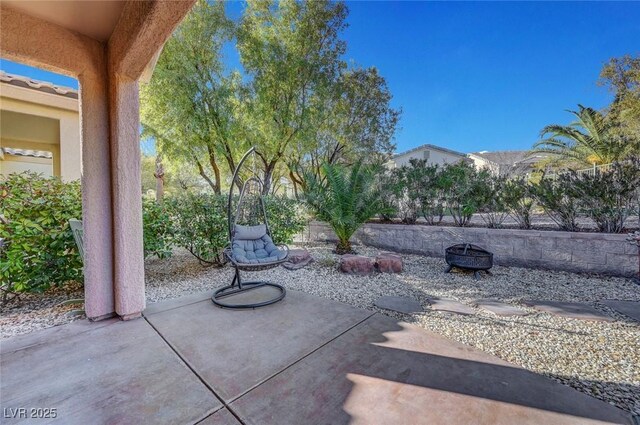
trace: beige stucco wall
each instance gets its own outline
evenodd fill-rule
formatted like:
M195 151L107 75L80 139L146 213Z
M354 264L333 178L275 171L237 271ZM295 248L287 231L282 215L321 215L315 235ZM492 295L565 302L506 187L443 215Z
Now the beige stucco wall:
M46 93L31 89L0 83L0 146L22 149L42 150L52 152L53 156L53 174L67 181L80 179L82 171L81 140L80 136L79 107L77 99ZM12 160L28 164L32 162L24 157L13 157ZM12 167L8 165L0 165L0 173L11 171ZM36 172L41 170L34 168Z
M473 160L474 167L478 170L487 169L493 174L498 175L500 172L500 166L497 164L481 156L473 154L468 154L469 159Z
M388 168L398 168L409 165L412 159L425 159L425 152L428 152L427 164L432 165L439 165L455 163L466 159L465 155L459 155L427 147L425 147L420 149L400 155L394 158L387 164Z

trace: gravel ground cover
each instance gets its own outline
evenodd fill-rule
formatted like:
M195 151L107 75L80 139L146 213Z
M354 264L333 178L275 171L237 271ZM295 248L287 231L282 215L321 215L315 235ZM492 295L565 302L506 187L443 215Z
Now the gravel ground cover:
M337 270L338 256L332 253L330 245L320 244L307 247L316 261L301 270L291 271L281 268L252 273L252 277L268 279L282 283L288 288L302 291L378 312L411 323L490 353L522 367L548 376L558 381L640 416L640 325L598 302L605 299L640 300L640 287L626 279L518 268L494 267L492 275L476 281L466 273L443 274L444 263L442 259L403 254L406 271L397 275L378 274L366 277L344 275ZM148 303L213 289L229 282L232 277L232 268L204 268L185 251L177 251L173 257L165 260L149 259L146 263L147 282L146 289ZM25 299L25 305L2 307L2 338L78 319L66 314L75 307L56 307L62 300L79 296L76 290ZM526 316L499 317L475 308L475 315L465 316L429 310L427 299L433 297L454 299L471 306L476 299L493 298L519 307L532 313ZM558 317L537 311L521 304L526 299L585 302L615 318L616 322L596 322ZM410 296L420 301L425 308L425 313L408 315L376 308L373 301L384 295ZM367 247L357 246L358 253L374 256L379 250Z

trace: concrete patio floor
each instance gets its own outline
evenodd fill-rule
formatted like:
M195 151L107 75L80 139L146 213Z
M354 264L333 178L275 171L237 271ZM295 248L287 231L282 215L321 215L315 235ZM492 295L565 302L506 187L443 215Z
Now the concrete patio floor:
M330 424L351 423L376 424L560 424L633 423L628 413L537 374L522 369L477 350L391 318L299 292L289 291L284 301L258 310L232 311L214 307L207 292L149 306L142 319L126 322L111 320L97 323L77 322L3 341L0 348L1 364L2 423L114 424L118 423L189 424ZM32 408L56 408L56 419L32 419Z

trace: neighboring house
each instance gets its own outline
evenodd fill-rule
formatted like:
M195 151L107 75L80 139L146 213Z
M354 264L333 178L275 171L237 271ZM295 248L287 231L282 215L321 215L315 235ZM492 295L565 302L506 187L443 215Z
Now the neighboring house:
M425 159L429 165L435 164L442 165L442 164L455 163L462 161L470 161L465 154L445 148L429 144L425 144L404 152L395 155L385 164L389 169L398 168L409 164L412 159Z
M538 154L529 155L529 151L499 151L493 152L483 151L468 154L468 158L472 161L477 169L487 169L495 175L506 176L522 176L527 175L534 170L536 165L540 160L544 159L544 155Z
M0 71L0 174L7 175L14 172L33 171L48 176L57 176L66 181L81 179L81 149L79 119L78 91L70 88L56 86L50 83L33 80L26 77L11 75Z

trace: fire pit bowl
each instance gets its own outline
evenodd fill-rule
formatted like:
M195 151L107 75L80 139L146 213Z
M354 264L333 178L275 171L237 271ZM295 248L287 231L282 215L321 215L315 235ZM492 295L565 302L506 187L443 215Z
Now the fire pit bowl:
M445 249L445 260L448 266L445 272L448 273L455 267L465 270L470 270L474 271L474 277L479 280L479 271L484 271L489 273L489 269L493 267L493 253L475 245L469 244L457 244Z

